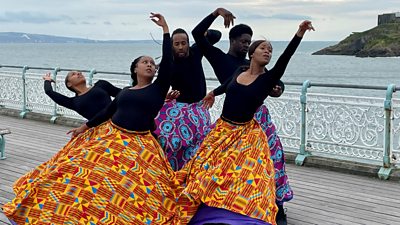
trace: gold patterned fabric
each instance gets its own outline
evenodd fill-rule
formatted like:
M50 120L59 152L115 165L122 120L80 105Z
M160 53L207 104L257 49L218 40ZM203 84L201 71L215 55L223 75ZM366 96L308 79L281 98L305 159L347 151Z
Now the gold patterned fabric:
M212 207L222 208L270 223L275 225L275 220L277 209L275 201L275 187L273 162L270 158L270 154L267 137L257 122L253 120L246 124L242 125L237 125L218 119L216 126L205 139L198 151L194 159L183 168L179 173L186 173L186 186L182 193L178 199L178 207L179 221L182 225L188 223L195 213L198 206L202 203Z
M11 202L3 205L3 211L6 216L18 224L140 224L171 224L176 212L176 192L177 188L173 172L163 153L161 148L150 132L140 133L130 132L117 127L109 121L73 139L51 159L18 180L14 186L16 196Z

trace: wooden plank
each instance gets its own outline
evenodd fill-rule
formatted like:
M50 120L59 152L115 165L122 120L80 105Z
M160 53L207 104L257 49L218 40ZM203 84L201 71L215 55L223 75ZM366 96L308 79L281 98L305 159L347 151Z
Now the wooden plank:
M5 215L1 212L0 213L0 225L4 225L2 224L6 225L11 224Z
M297 169L296 166L289 164L287 168L288 173L294 176L302 177L307 180L309 179L314 180L319 182L323 182L329 179L329 181L337 183L343 183L344 179L346 182L345 183L354 188L363 188L363 190L370 191L374 190L377 186L381 186L381 190L386 191L390 191L397 186L396 182L390 181L378 180L380 179L372 177L367 179L367 183L364 176L359 176L351 174L347 174L324 170L323 169L317 170L314 168L305 167L301 167L301 169ZM360 182L362 182L365 184L363 186L359 186ZM386 182L388 183L382 186L382 182Z
M308 196L315 194L310 192L304 192L298 191L297 198L297 202L293 201L293 204L299 204L299 207L302 207L304 211L309 211L314 208L313 215L316 209L321 214L319 211L336 215L334 216L340 215L340 217L346 218L347 221L358 222L362 222L365 224L368 222L380 223L382 220L387 222L389 224L394 224L395 222L399 222L399 217L392 212L399 211L387 206L379 208L377 207L372 207L369 203L370 210L366 209L363 207L359 207L359 204L355 204L351 205L342 204L340 200L336 200L332 197L327 197L325 201L323 196L318 196L313 198ZM288 213L289 215L291 210L289 210Z

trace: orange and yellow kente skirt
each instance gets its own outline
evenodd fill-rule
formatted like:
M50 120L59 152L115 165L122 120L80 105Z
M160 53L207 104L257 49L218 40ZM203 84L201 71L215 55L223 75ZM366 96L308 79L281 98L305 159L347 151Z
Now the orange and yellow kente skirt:
M149 132L139 133L125 130L107 122L73 139L62 149L48 161L16 181L14 188L16 196L11 202L3 205L3 211L6 216L18 224L142 224L172 224L176 211L176 192L177 188L173 171L166 160L162 150L155 138Z
M220 119L216 121L216 126L205 139L195 156L179 173L186 175L186 186L179 197L178 202L177 214L179 215L177 221L182 224L187 224L194 215L199 205L203 203L211 207L221 208L267 222L272 224L276 224L275 220L277 209L275 201L275 187L273 162L270 158L270 154L267 137L259 125L254 119L245 124L236 125Z

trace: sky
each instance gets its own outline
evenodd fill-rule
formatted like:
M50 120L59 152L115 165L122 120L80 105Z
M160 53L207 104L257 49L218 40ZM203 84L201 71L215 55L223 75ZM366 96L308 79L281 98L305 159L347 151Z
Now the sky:
M162 39L162 30L149 19L150 12L158 12L164 15L171 31L179 27L189 32L205 17L219 7L226 8L236 16L235 24L243 23L251 26L254 32L253 39L266 38L273 41L285 41L290 40L303 20L311 20L316 31L305 35L305 40L312 41L338 41L344 39L353 32L360 32L371 29L377 25L377 18L379 14L400 12L400 0L255 0L231 0L227 1L191 0L160 1L150 0L70 0L66 1L56 0L0 0L0 32L19 32L94 39L95 40L151 40L152 36L156 39ZM227 40L229 29L224 28L222 17L218 17L210 28L219 29L223 34L222 39Z

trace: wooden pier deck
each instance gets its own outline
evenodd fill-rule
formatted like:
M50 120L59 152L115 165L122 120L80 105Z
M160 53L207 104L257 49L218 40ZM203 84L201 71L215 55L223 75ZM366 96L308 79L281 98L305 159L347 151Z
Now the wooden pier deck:
M373 178L329 171L316 168L294 166L288 163L287 167L290 183L295 193L294 199L285 205L287 209L288 223L293 225L326 224L344 224L348 225L363 224L375 224L400 225L400 181L384 181ZM0 128L10 128L13 133L6 136L6 160L0 160L0 202L6 202L13 198L12 185L16 179L37 165L47 160L61 148L70 139L66 134L70 127L55 125L48 123L0 115ZM10 224L0 211L0 224Z

